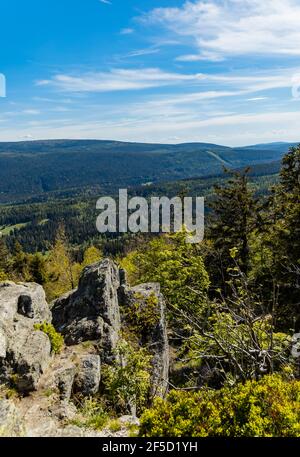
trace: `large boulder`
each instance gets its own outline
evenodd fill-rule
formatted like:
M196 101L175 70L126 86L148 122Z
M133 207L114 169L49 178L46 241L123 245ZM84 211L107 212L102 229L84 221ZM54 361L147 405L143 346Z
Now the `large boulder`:
M59 392L60 400L65 401L69 401L71 397L72 393L73 385L75 377L76 371L76 366L73 364L69 363L68 365L63 367L56 371L54 373L56 380L56 384L58 388Z
M88 397L96 394L99 390L100 381L101 375L101 363L99 355L91 354L81 355L77 370L78 370L75 377L73 389L74 393L79 393L84 396Z
M117 342L120 329L120 318L118 300L118 291L120 284L119 269L111 260L106 259L84 269L77 289L56 300L52 306L53 324L58 332L62 333L67 345L73 345L87 341L97 340L99 344L99 350L103 361L110 361Z
M132 321L137 317L139 322L139 328L135 328L136 337L138 337L140 346L147 348L152 356L152 368L151 395L164 397L168 391L169 368L169 350L166 319L166 307L164 299L160 291L160 285L157 283L151 283L143 284L129 288L125 282L120 289L119 294L120 303L123 310L124 318L124 326L131 325Z
M2 282L0 285L0 382L13 384L21 393L26 393L37 389L40 377L50 362L51 346L48 336L40 331L35 330L35 324L43 322L51 322L51 313L45 298L45 294L42 287L34 283L18 284L11 282Z

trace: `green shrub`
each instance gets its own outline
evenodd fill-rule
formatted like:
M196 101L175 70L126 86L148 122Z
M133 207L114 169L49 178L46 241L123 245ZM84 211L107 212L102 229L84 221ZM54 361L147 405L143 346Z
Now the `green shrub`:
M156 282L160 283L162 292L169 306L169 310L178 309L187 309L197 314L202 310L210 283L209 279L198 244L192 244L185 242L188 234L184 228L183 231L177 233L159 237L155 237L148 245L128 255L122 262L122 266L128 270L130 274L130 278L133 283L139 283Z
M172 391L166 400L156 399L153 407L142 414L140 436L156 436L165 437L183 436L204 437L215 436L238 437L244 436L255 437L300 437L300 381L286 381L277 374L263 377L260 381L249 381L244 384L240 384L233 388L224 388L218 391L204 389L194 393L179 391Z
M75 419L70 422L78 427L91 428L97 430L102 430L105 425L109 419L108 413L105 410L103 406L99 400L94 398L86 398L80 406L79 409L79 416Z
M9 278L8 277L6 273L1 269L0 270L0 282L5 281Z
M134 297L135 301L131 306L127 306L124 311L125 319L132 331L136 334L140 334L149 331L153 331L153 327L154 327L158 324L160 320L160 316L158 299L153 292L148 297L144 297L142 294L136 293Z
M122 429L122 425L119 419L112 419L108 424L108 429L112 432L114 433L120 431Z
M105 388L105 394L108 401L118 412L126 414L132 412L132 408L136 408L139 414L144 408L147 402L150 386L150 380L151 358L145 349L136 349L127 342L121 339L116 350L116 359L112 365L103 366L102 373L102 381Z
M56 354L60 353L62 349L64 344L64 340L61 334L57 332L52 324L44 322L44 323L39 324L35 324L35 327L34 325L35 330L41 331L46 334L49 338L51 345L51 351Z

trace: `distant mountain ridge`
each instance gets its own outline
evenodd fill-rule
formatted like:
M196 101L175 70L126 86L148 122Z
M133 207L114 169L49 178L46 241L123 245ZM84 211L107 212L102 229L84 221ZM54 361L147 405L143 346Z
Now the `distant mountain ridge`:
M262 166L263 170L269 163L271 169L275 170L284 153L296 143L275 143L233 148L225 146L205 143L161 144L139 143L99 140L44 140L40 141L8 142L0 143L0 202L10 202L49 192L76 189L84 189L95 186L107 192L123 187L133 186L151 182L158 183L196 177L212 176L221 173L224 166L231 168L241 168L249 165Z

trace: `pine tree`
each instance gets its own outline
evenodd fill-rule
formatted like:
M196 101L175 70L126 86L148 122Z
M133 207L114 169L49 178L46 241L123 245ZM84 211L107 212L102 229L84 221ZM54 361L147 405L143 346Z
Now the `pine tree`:
M0 280L4 280L8 278L8 274L10 269L10 258L9 251L6 244L5 240L1 237L0 238Z
M289 262L295 266L300 265L300 145L296 148L291 148L289 152L284 156L282 163L282 168L280 174L280 182L276 190L277 196L277 216L280 222L281 220L280 241L286 257Z
M30 275L29 262L29 256L24 252L23 248L17 240L14 245L14 253L12 261L12 274L15 279L23 281L30 281L31 279Z
M274 221L270 228L268 236L270 248L273 254L273 275L275 276L278 290L279 310L278 322L281 327L285 328L286 326L300 328L300 308L299 299L300 277L300 145L289 149L291 150L283 157L279 183L273 190L272 196L270 200L270 212Z
M211 205L212 213L208 236L213 244L213 259L209 260L208 265L209 269L212 273L214 280L213 282L224 289L229 278L228 269L233 266L230 251L235 248L237 249L237 258L239 267L244 274L248 274L250 267L250 238L257 221L258 205L249 186L249 177L248 179L249 167L241 173L224 171L229 173L230 177L224 186L215 186L215 190L216 196Z
M45 287L49 300L56 298L68 291L73 289L77 286L78 276L77 270L78 264L73 263L69 244L66 236L64 227L60 226L57 233L55 242L47 261L47 271L48 281Z
M102 256L102 252L97 248L94 246L90 246L85 250L83 258L83 262L81 263L81 267L84 268L87 266L97 262L101 260Z
M32 281L37 282L37 283L42 285L46 283L47 279L46 261L44 257L41 253L37 253L32 256L30 263L30 271L32 279Z

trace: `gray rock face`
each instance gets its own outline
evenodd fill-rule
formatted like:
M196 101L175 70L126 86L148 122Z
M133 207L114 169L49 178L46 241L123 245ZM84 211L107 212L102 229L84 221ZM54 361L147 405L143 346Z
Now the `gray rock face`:
M166 325L166 316L165 303L160 291L160 284L144 284L131 288L126 285L126 274L124 270L119 270L112 260L106 259L88 267L84 270L77 289L55 301L52 308L53 324L58 332L63 334L67 345L74 345L87 341L97 341L97 345L101 359L105 363L110 363L113 358L113 351L118 342L120 329L120 307L134 307L139 304L140 312L147 314L149 310L148 306L154 306L155 317L139 337L141 346L147 346L153 356L152 395L164 396L167 390L169 365L169 352ZM86 369L83 365L75 380L75 389L93 393L98 390L100 378L100 361L92 360L90 355L85 359Z
M59 390L60 396L60 400L65 401L67 401L71 399L73 385L76 371L76 369L75 365L70 365L72 366L62 368L56 372L56 380L57 386Z
M88 354L81 357L78 368L78 371L75 377L74 385L73 387L74 393L79 392L84 396L88 396L95 395L99 390L100 381L101 375L101 369L100 356L91 354Z
M101 359L108 362L117 343L120 326L120 318L118 302L118 291L120 284L119 271L116 265L110 259L106 259L93 265L86 267L83 272L80 279L78 288L55 301L52 308L53 324L58 332L62 333L67 345L74 345L86 341L93 340L97 340L101 349Z
M17 409L11 401L7 400L0 400L0 437L20 437L25 436L25 425Z
M169 364L169 350L166 319L166 308L164 299L160 291L160 285L157 283L146 283L130 288L125 285L121 288L119 295L120 301L124 308L125 314L127 314L126 309L135 308L142 315L147 315L145 322L145 327L141 331L139 336L141 346L146 347L153 356L152 361L152 372L151 395L164 397L166 395L168 388ZM149 306L151 309L149 315Z
M45 299L45 294L42 287L34 283L22 284L15 284L11 282L0 283L0 382L6 383L12 381L16 388L22 393L26 393L36 389L41 375L47 367L50 361L51 346L48 336L41 332L34 329L35 323L47 322L51 322L51 314L47 303Z

